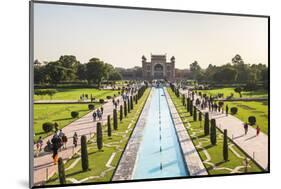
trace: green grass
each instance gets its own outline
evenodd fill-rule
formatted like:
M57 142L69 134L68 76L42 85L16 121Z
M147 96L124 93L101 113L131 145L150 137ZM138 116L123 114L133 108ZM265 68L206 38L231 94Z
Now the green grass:
M242 166L244 161L245 154L240 150L231 142L229 140L229 146L241 156L242 158L237 157L230 149L229 151L229 161L225 162L223 160L223 153L222 149L223 141L223 134L217 129L217 145L210 145L210 136L204 136L204 131L203 126L204 122L200 123L199 121L193 121L193 119L182 104L181 98L177 98L169 87L168 91L185 126L188 132L192 138L192 140L201 158L202 159L207 170L210 175L227 174L233 174L231 171L237 167ZM263 171L254 163L250 160L250 166L247 171L251 173ZM208 164L206 161L207 157L202 147L206 149L206 152L210 155L211 159ZM244 168L242 167L238 172L244 172ZM214 167L210 163L214 164L219 169L214 169Z
M88 94L90 99L90 95L92 94L93 98L100 99L102 98L105 99L107 95L108 96L118 95L118 91L116 90L103 90L87 88L82 88L78 89L74 88L71 89L57 88L56 89L58 92L52 97L52 100L80 100L80 95L84 94ZM48 96L47 95L43 96L34 95L34 99L35 101L40 100L50 100L51 98Z
M228 96L230 96L232 92L234 94L234 98L240 98L240 95L234 91L234 88L218 88L220 89L203 90L197 90L198 92L200 91L204 94L205 93L209 95L215 96L219 93L223 93L225 98ZM258 91L246 91L242 92L242 98L264 98L268 97L268 91L262 90Z
M57 122L59 126L59 128L63 128L64 127L78 118L75 118L75 119L71 117L71 111L75 111L79 112L79 117L81 117L89 112L88 108L88 104L34 104L34 134L35 132L34 140L36 140L41 136L44 138L50 134L52 133L45 133L42 128L42 124L46 122ZM95 104L96 107L100 106L98 105L100 104Z
M136 123L148 96L150 90L146 90L142 98L139 100L137 105L134 105L134 109L130 112L126 118L123 118L122 122L119 122L117 131L112 130L112 136L110 139L107 135L107 126L103 126L103 147L102 151L98 151L96 143L96 137L94 136L88 143L88 156L90 167L90 171L82 172L81 161L80 161L73 168L66 171L66 178L73 178L79 180L92 176L99 176L103 172L108 169L106 166L107 161L110 159L111 155L115 152L116 154L111 164L114 168L105 173L103 177L95 178L90 179L84 182L107 182L111 180L113 173L116 168L123 151L127 143ZM56 173L47 183L47 185L59 184L58 177ZM74 162L76 158L79 158L79 155L76 155L64 165L66 169ZM67 183L71 183L68 179Z
M235 116L242 120L244 122L248 122L248 117L251 116L255 116L257 121L257 123L256 123L261 129L261 131L267 134L268 134L268 102L266 101L262 102L254 101L247 102L243 101L234 101L232 102L225 102L225 104L228 104L229 108L233 107L237 107L238 108L238 112Z

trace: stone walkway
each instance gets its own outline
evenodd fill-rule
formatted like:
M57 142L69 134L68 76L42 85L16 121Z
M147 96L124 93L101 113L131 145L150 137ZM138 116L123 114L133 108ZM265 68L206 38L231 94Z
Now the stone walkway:
M80 135L86 135L88 140L96 131L96 125L97 121L93 123L92 111L81 118L71 123L62 129L68 138L67 147L66 149L62 149L62 151L59 151L58 155L65 161L71 158L74 154L80 150ZM57 166L53 164L52 153L41 153L38 157L34 157L33 178L33 182L35 186L41 185L57 171ZM103 105L104 111L103 117L101 121L104 125L106 123L108 114L112 116L114 107L111 101ZM73 142L73 137L75 131L79 136L78 142L78 146L74 149ZM44 148L47 141L52 139L52 135L44 139ZM121 97L117 97L121 100L119 105L123 105L123 101ZM118 109L119 111L119 106Z
M217 112L212 112L207 108L203 110L199 109L201 111L205 113L205 112L209 112L210 118L211 120L212 118L216 119L217 127L218 129L222 130L227 129L228 137L241 149L249 156L260 166L265 170L268 170L268 137L265 133L260 132L259 136L256 136L256 129L250 126L249 127L247 135L244 134L244 129L243 125L244 123L239 119L234 116L230 115L230 113L227 117L226 114L221 113ZM187 90L183 91L181 89L180 93L185 94L189 93L188 92ZM200 97L195 97L195 99Z

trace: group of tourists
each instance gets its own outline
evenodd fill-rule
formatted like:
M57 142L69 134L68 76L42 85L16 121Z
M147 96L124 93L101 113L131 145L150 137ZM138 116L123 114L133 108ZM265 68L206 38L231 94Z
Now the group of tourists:
M207 108L212 112L221 112L223 115L224 111L223 103L220 105L214 101L214 99L211 95L210 97L206 96L202 97L202 96L196 98L196 101L195 98L195 93L190 91L188 93L188 97L190 97L192 101L192 103L195 99L195 104L196 106L201 108L201 110L203 110ZM249 126L248 122L243 124L244 130L244 134L247 135ZM260 133L260 128L257 124L256 129L256 135L257 137ZM225 107L225 112L226 116L228 116L229 108L227 104Z
M243 126L244 126L245 135L247 135L249 126L249 124L245 122ZM260 128L257 124L256 129L256 136L259 136L260 132Z
M94 123L98 118L98 120L102 120L103 112L104 110L102 105L101 107L94 111L93 110L92 117L93 115L93 119Z
M54 164L56 164L58 160L58 151L62 149L66 149L67 147L68 138L67 137L63 132L62 130L59 130L59 132L55 132L51 140L48 140L44 149L45 152L52 152L52 156ZM41 151L42 151L43 143L42 137L40 136L36 143L36 155L38 156ZM73 143L74 147L77 147L78 141L78 135L75 131L74 133L73 138Z

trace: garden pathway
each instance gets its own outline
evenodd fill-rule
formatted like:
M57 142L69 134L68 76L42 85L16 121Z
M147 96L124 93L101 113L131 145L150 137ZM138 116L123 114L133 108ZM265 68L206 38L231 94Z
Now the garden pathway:
M244 133L244 129L243 125L244 123L239 119L234 116L230 115L226 116L226 114L225 113L213 112L208 110L210 109L207 108L202 110L199 108L200 111L205 112L209 112L210 118L211 120L212 118L216 119L217 127L218 129L222 130L227 129L228 137L238 146L249 156L253 158L263 169L268 170L268 135L265 134L261 132L257 137L256 135L256 129L253 127L249 126L248 132L246 136ZM187 97L188 90L180 90L180 93L185 94L186 94ZM196 96L195 95L195 99L200 97Z
M86 135L88 140L96 131L96 125L97 121L93 122L92 114L93 110L87 114L79 119L71 123L62 129L66 136L68 137L67 148L59 151L58 155L65 161L71 158L74 154L80 150L80 135ZM46 153L42 152L38 157L34 157L33 168L33 181L34 185L41 185L57 171L57 166L53 164L52 153ZM112 116L114 107L111 100L103 105L104 111L103 117L101 123L105 124L107 120L107 116L110 115ZM78 146L74 149L73 142L73 137L75 131L79 136L78 142ZM52 138L52 134L51 136L47 137L43 140L44 142L44 147L46 146L46 142ZM123 105L122 97L119 96L115 99L120 99L120 104L118 105ZM119 106L118 109L119 111ZM35 150L35 145L34 148Z

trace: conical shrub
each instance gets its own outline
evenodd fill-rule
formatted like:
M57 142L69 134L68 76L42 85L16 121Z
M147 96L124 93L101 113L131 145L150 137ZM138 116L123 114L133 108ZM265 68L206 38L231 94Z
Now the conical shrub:
M114 130L117 130L118 128L118 122L117 115L117 111L115 108L113 111L113 124Z
M63 161L61 157L58 159L58 172L59 180L60 184L66 184L65 170Z
M108 115L107 118L107 131L108 137L111 137L112 134L111 125L110 115Z
M223 140L223 157L224 161L228 161L228 140L227 135L227 131L225 128L223 135L224 133Z
M100 122L98 122L97 125L96 130L97 128L96 132L97 134L96 135L97 139L96 137L97 145L98 149L101 150L103 146L103 142L102 139L103 141L102 126Z
M89 169L88 157L87 144L87 139L85 135L82 135L81 138L81 160L82 170L84 171L88 171Z
M217 143L216 138L216 120L215 119L211 119L211 127L210 132L211 130L210 135L210 140L212 145L216 145L216 141Z
M207 113L209 112L205 113L204 124L204 132L205 136L209 135L209 113Z

